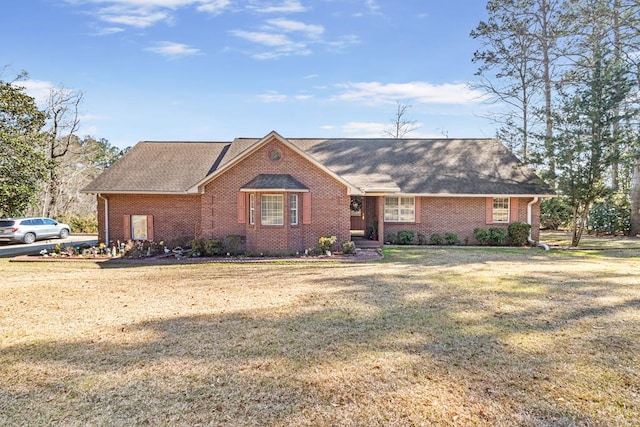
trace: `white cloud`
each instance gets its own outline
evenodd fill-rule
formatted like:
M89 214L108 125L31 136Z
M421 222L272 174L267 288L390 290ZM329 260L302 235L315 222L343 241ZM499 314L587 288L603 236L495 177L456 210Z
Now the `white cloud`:
M56 86L52 83L47 81L35 80L27 80L23 81L18 81L12 84L16 87L22 87L25 89L25 93L35 99L37 105L43 108L47 104L51 91Z
M353 137L369 138L374 137L380 137L383 133L385 129L389 128L389 123L369 122L349 122L345 124L340 126L340 129L346 134Z
M484 93L472 88L467 83L444 84L436 85L426 82L391 83L385 84L378 82L358 82L342 84L337 87L344 90L336 99L351 101L359 101L373 104L394 103L399 99L408 100L418 103L431 104L468 104L483 101Z
M273 50L252 54L255 59L274 59L282 56L295 55L309 55L311 52L307 47L305 43L294 42L285 35L265 32L255 32L240 30L233 30L230 34L248 41L265 46L274 48Z
M213 1L207 1L203 3L199 6L197 8L198 11L203 12L214 14L219 14L223 12L226 7L230 5L230 0L215 0Z
M292 13L298 13L305 12L307 9L297 0L286 0L279 2L270 2L268 3L263 0L251 0L249 8L254 11L260 13L285 13L283 14Z
M87 13L93 16L98 20L106 23L138 28L146 28L161 22L172 22L173 14L177 9L195 6L197 11L213 14L221 14L230 4L230 0L66 0L71 5L85 5L91 9Z
M145 50L162 55L167 57L174 58L196 55L200 53L200 49L194 48L189 46L185 44L166 41L161 41L163 42L159 42L154 46L146 48Z
M322 35L324 31L324 27L320 25L306 24L302 22L290 20L283 18L278 18L276 19L267 20L268 25L269 24L277 30L281 30L285 32L299 32L304 34L310 37L318 37Z
M268 92L264 94L258 95L258 99L263 102L266 103L279 103L284 102L287 100L287 96L279 93L276 91L268 91Z

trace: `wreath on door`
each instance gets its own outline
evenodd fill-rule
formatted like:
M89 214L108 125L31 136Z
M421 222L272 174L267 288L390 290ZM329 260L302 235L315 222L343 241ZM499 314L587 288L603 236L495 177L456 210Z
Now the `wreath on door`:
M351 198L350 207L351 211L356 212L360 212L362 208L362 200L357 198Z

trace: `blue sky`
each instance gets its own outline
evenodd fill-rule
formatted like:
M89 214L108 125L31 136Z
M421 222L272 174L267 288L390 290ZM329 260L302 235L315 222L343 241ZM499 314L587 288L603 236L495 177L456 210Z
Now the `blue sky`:
M262 137L273 129L285 137L380 137L394 116L397 101L413 105L407 116L422 126L410 135L418 137L494 137L494 125L484 117L488 106L481 102L481 93L470 87L476 67L470 60L479 45L468 34L486 15L484 0L15 0L4 2L0 19L0 67L7 65L0 79L9 80L22 69L28 71L30 79L23 83L31 94L40 100L53 85L84 91L80 134L108 139L114 146L127 147L141 140L195 140L226 141L238 137Z

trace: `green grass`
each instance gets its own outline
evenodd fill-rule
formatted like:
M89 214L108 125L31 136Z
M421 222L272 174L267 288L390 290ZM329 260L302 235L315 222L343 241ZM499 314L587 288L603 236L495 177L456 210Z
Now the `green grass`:
M187 265L52 263L12 263L0 261L0 424L129 425L135 424L172 425L524 425L635 425L640 417L640 254L632 250L543 251L538 249L486 248L386 248L384 261L359 264L191 264Z

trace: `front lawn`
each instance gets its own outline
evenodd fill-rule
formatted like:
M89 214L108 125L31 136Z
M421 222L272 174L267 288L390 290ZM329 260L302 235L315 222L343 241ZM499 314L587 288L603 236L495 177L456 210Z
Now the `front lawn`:
M118 263L12 263L0 258L0 425L346 425L361 426L460 425L638 425L640 407L640 250L543 251L538 249L399 247L386 249L384 261L358 264L324 263L150 265Z

